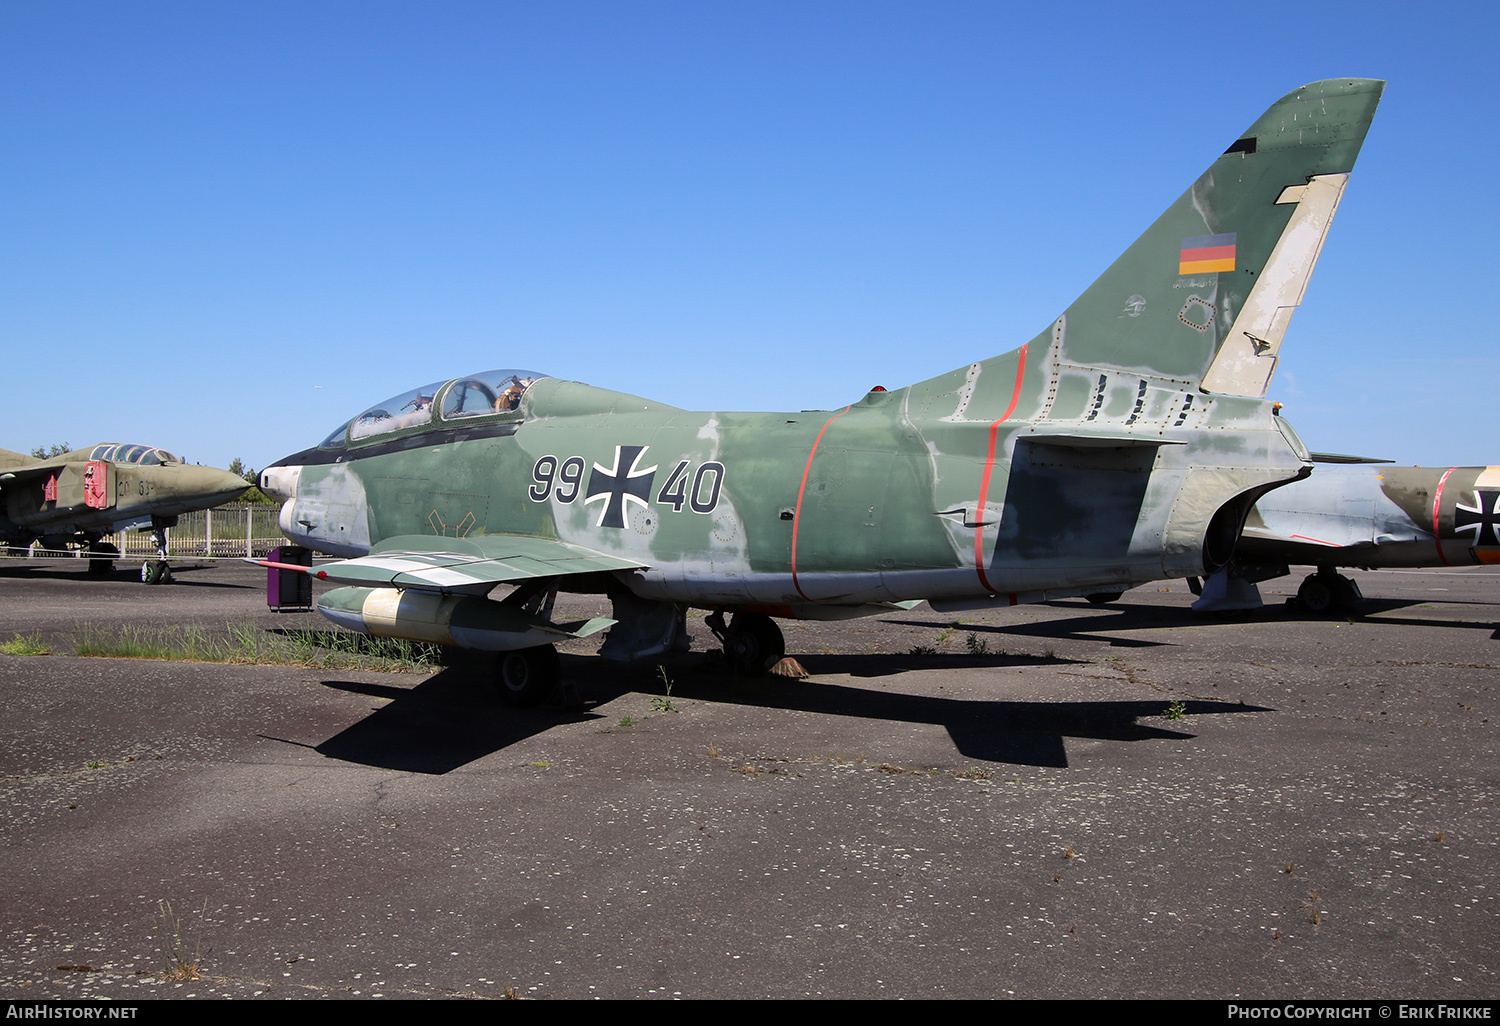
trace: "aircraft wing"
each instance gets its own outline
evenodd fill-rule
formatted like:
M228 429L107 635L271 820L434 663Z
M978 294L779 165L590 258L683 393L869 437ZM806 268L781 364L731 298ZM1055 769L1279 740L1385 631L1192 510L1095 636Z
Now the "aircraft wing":
M28 462L23 466L6 466L0 462L0 495L10 488L22 487L25 483L59 475L70 467L80 467L84 465L55 459L43 461L28 458Z
M27 480L57 473L71 465L77 465L58 460L43 461L31 460L26 465L20 466L0 468L0 486L15 480Z
M647 564L631 559L613 556L557 540L521 536L495 535L469 539L448 539L430 536L395 536L376 545L369 555L320 565L310 571L316 578L365 587L389 587L458 594L486 594L497 584L518 582L530 579L644 568Z
M0 470L9 470L15 468L26 467L38 462L36 458L20 453L5 449L0 449Z

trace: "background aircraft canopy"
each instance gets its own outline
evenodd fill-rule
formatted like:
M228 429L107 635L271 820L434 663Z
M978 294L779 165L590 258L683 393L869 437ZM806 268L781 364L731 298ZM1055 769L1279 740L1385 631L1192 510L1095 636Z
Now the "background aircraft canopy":
M510 369L499 369L421 386L374 405L333 431L321 444L320 448L334 448L343 444L403 430L428 426L436 420L449 421L508 413L518 409L523 394L537 379L546 376L533 371Z
M143 445L126 443L104 443L97 446L91 451L89 459L146 466L164 465L182 463L181 459L175 455L162 449Z

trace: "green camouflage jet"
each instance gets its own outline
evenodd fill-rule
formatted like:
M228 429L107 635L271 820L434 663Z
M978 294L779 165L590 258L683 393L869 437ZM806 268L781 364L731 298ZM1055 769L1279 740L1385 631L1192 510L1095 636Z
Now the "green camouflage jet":
M126 530L151 531L158 558L142 565L142 580L160 584L171 575L165 559L167 531L181 513L208 508L236 498L248 488L246 481L224 470L186 464L165 450L145 445L105 443L41 459L0 448L0 543L24 549L39 540L44 550L56 553L76 545L90 558L89 571L97 575L109 574L119 550L102 540L104 535Z
M1465 566L1500 563L1500 467L1443 467L1319 466L1309 478L1278 489L1262 497L1251 510L1232 561L1207 581L1195 610L1253 609L1262 605L1256 583L1288 574L1292 565L1317 567L1319 571L1305 578L1298 591L1298 604L1316 614L1362 598L1356 582L1336 572L1338 566L1368 569Z
M547 694L558 675L554 642L612 627L600 654L628 660L686 648L685 610L701 607L732 666L764 670L784 654L774 617L828 619L869 615L926 601L942 612L1125 589L1136 583L1211 573L1228 563L1252 505L1269 490L1309 474L1308 451L1265 396L1290 318L1297 309L1384 86L1377 80L1316 82L1287 94L1254 122L1076 302L1022 347L895 391L876 390L840 409L786 413L694 412L533 372L502 370L437 382L373 406L262 475L262 489L285 500L279 525L290 540L343 558L315 569L316 577L346 585L321 596L318 607L335 622L368 633L498 651L501 692L522 703ZM557 590L608 594L613 618L558 624L549 614ZM485 597L501 583L516 586L501 602Z

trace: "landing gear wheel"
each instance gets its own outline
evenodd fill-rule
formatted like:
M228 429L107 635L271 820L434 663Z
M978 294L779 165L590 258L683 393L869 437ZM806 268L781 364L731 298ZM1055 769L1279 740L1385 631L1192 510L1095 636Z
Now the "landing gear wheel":
M114 571L114 563L111 557L119 555L119 549L109 543L99 543L89 547L97 555L89 560L88 573L93 576L106 576Z
M142 582L149 585L164 584L171 580L171 573L169 565L163 559L154 562L148 561L142 564L141 576Z
M737 671L749 673L764 673L781 660L785 653L784 640L780 629L771 618L762 614L741 612L735 614L724 638L724 654L726 662Z
M1305 611L1316 614L1322 614L1331 609L1334 603L1334 590L1321 575L1311 575L1305 579L1299 589L1297 597L1298 602Z
M506 704L520 707L535 705L556 693L561 679L559 656L554 646L547 645L500 653L497 666L496 689L499 696Z

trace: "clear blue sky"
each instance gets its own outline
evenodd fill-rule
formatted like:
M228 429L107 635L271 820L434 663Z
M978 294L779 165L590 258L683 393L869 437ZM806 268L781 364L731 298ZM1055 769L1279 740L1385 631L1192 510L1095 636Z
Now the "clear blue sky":
M367 404L431 380L492 367L527 367L698 409L826 409L1014 348L1049 323L1272 101L1302 83L1335 75L1387 78L1388 89L1303 307L1294 320L1271 393L1311 447L1432 465L1500 463L1500 440L1489 428L1500 371L1495 322L1498 4L1074 4L801 2L158 3L0 2L0 327L4 448L111 439L150 442L220 467L237 455L256 468L312 443Z

